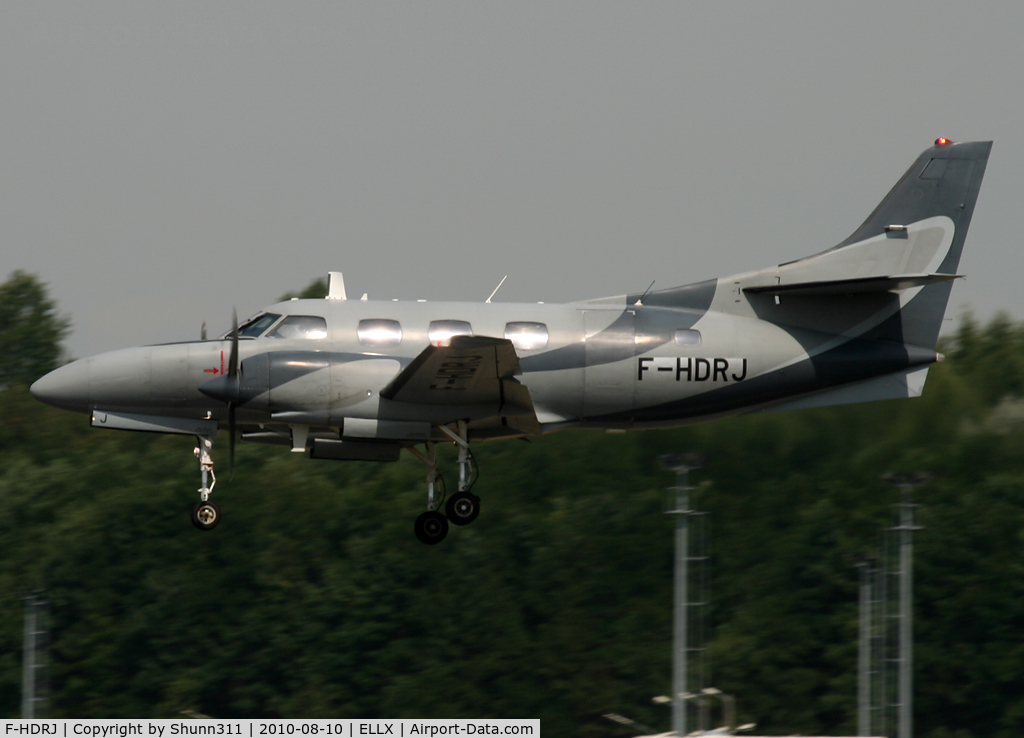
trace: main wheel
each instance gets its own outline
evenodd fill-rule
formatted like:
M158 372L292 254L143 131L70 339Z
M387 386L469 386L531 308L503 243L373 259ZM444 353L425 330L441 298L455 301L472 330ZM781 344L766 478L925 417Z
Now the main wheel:
M417 538L423 543L429 545L433 545L438 543L446 537L449 528L448 521L443 514L436 511L427 511L417 517L414 526L414 531Z
M480 498L469 492L458 492L450 497L446 505L446 511L447 519L452 523L458 525L467 525L472 522L478 517L480 510Z
M220 520L220 512L218 506L209 500L198 504L193 508L191 518L194 525L201 530L209 530L217 526Z

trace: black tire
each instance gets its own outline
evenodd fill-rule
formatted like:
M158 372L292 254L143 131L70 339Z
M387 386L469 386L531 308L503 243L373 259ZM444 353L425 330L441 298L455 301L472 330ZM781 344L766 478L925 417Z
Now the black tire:
M446 511L447 519L453 524L462 526L470 524L477 519L480 511L480 498L469 492L460 492L451 496L446 504Z
M195 527L201 530L210 530L217 526L221 517L219 507L214 503L209 501L199 503L193 508L191 518Z
M427 511L417 517L414 526L414 531L417 538L423 543L429 545L434 545L442 541L447 535L449 528L448 521L445 516L436 511Z

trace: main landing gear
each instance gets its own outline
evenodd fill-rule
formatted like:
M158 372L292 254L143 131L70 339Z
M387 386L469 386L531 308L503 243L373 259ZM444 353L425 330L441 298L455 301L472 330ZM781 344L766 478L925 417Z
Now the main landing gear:
M202 482L199 491L201 500L192 510L191 518L194 525L201 530L209 530L217 526L220 520L220 512L218 506L208 499L216 483L216 479L213 469L213 462L211 454L212 436L197 436L198 443L194 451L195 455L199 458Z
M441 489L444 490L444 481L437 469L435 450L436 444L427 441L425 454L410 446L410 451L428 466L427 481L428 492L427 511L418 516L414 524L414 533L421 542L428 545L437 544L445 538L449 529L449 523L461 526L470 524L478 517L480 509L480 498L470 491L476 479L476 473L469 447L466 421L459 421L457 433L444 426L439 426L459 447L459 480L458 491L450 497L445 505L445 514L441 514L437 509L445 498L442 492L440 501L437 496L439 479Z

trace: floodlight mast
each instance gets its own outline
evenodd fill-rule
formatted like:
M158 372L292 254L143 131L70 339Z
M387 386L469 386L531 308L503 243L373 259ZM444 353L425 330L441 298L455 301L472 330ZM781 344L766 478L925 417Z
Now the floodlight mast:
M859 647L858 670L858 736L871 736L871 641L872 607L871 567L866 561L857 565L860 575L859 602Z
M38 719L46 716L46 689L45 670L47 665L45 616L47 604L43 590L35 590L22 595L25 606L25 616L23 658L22 719Z
M686 699L689 695L687 675L688 671L688 630L689 590L688 575L689 553L689 517L695 513L690 507L689 494L693 488L689 486L689 472L702 467L702 459L694 453L682 456L668 455L661 457L662 464L677 474L677 484L669 489L675 493L674 507L667 512L676 516L675 537L674 594L672 712L672 733L677 736L687 735Z
M921 528L914 524L914 504L912 500L913 488L927 482L931 477L926 472L894 473L884 475L886 480L901 490L900 515L900 525L893 530L899 531L899 581L899 654L897 722L897 738L912 738L913 729L912 724L912 591L913 583L912 560L912 533Z

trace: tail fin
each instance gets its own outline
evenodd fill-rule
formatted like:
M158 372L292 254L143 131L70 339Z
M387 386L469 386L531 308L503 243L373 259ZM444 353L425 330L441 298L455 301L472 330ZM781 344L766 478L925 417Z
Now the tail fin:
M993 142L952 143L940 138L933 147L925 150L859 228L838 246L818 254L756 273L742 288L749 294L768 293L778 299L785 295L826 296L900 292L899 310L869 332L874 337L922 347L935 346Z
M991 141L955 143L939 138L933 147L925 150L859 228L835 248L840 249L858 242L886 234L889 227L895 225L907 225L938 216L945 216L954 222L955 234L946 257L936 271L947 274L955 274L981 185L992 145Z

